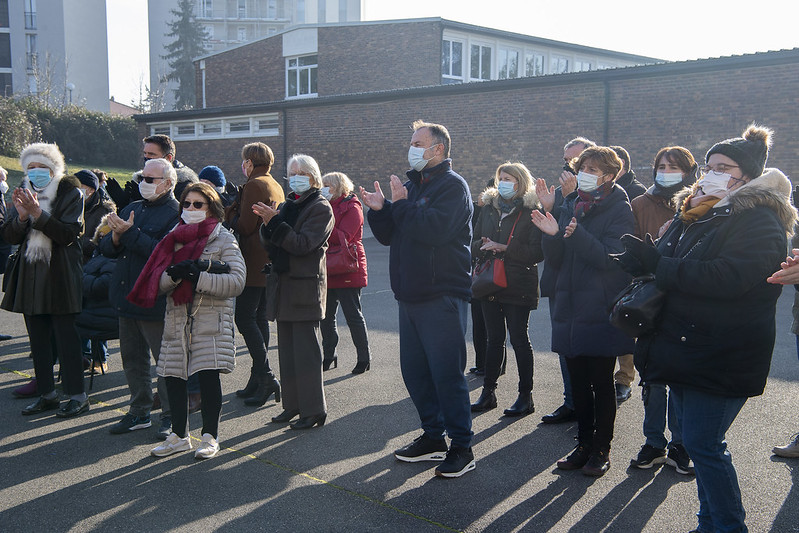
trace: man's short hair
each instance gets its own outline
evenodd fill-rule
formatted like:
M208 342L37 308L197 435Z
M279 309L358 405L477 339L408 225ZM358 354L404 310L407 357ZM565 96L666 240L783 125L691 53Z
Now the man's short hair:
M450 149L451 139L447 129L443 125L425 122L421 120L417 120L412 123L412 128L414 132L420 129L425 128L429 129L433 138L435 144L441 143L444 147L445 157L450 158Z
M621 146L609 146L618 156L621 160L623 164L622 170L626 172L630 171L631 165L631 161L630 156L626 149Z
M155 159L151 159L145 162L143 171L149 166L158 169L162 177L170 180L173 190L177 182L177 175L176 171L170 162L163 158L157 158Z
M157 134L143 138L143 144L152 143L158 145L162 152L164 157L172 154L173 158L176 154L176 148L174 143L169 136L161 134Z
M584 149L591 147L596 146L596 143L586 138L582 137L576 137L564 145L563 150L565 151L574 146L578 145L582 145Z
M267 173L271 168L274 161L274 156L273 152L269 146L262 142L253 142L245 145L242 149L241 156L243 161L250 160L254 166L263 166L267 167Z

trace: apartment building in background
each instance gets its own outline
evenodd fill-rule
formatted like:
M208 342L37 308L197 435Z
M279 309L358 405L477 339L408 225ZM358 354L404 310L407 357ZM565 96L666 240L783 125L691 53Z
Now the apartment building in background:
M109 112L109 99L108 54L105 0L0 0L0 91L4 96L33 94L41 96L56 104L78 104L95 111Z

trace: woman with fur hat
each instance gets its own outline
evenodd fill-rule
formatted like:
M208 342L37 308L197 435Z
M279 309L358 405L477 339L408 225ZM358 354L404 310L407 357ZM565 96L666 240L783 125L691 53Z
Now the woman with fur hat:
M716 143L707 153L702 177L691 190L680 196L680 211L656 245L626 234L622 239L627 250L618 258L624 269L633 274L655 273L657 286L667 294L656 331L637 340L635 364L644 381L669 385L682 432L684 446L694 461L699 499L698 532L747 531L737 476L724 437L748 398L762 394L768 376L775 339L775 309L782 287L767 283L767 277L780 268L797 215L790 201L791 183L779 169L764 169L773 133L768 128L752 125L740 137Z
M15 210L2 226L2 236L7 242L19 245L18 256L4 278L5 294L2 303L3 309L24 314L37 382L39 399L24 409L21 414L28 415L58 408L60 404L52 372L53 353L50 339L53 334L58 339L63 389L69 400L56 414L60 417L72 417L88 410L89 404L84 388L80 338L75 327L75 317L81 311L82 291L82 256L80 239L83 229L83 199L79 189L80 183L73 177L64 177L64 158L55 144L35 143L26 147L20 155L21 167L27 171L21 187L14 190L12 198Z
M508 332L516 358L519 375L518 396L514 404L503 412L507 416L523 416L535 411L532 398L533 378L533 352L528 332L530 310L538 308L538 286L537 263L543 259L541 231L532 223L531 212L542 208L533 186L533 179L527 167L521 163L506 162L497 168L493 185L482 193L483 205L475 229L471 250L478 264L484 261L502 257L505 267L508 287L480 300L488 338L486 352L484 386L480 397L471 407L472 413L497 408L496 388L503 361L505 341Z

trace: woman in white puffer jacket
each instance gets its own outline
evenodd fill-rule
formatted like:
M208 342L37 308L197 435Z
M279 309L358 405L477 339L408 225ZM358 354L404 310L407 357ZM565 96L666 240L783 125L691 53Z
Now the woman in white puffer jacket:
M243 290L246 277L246 265L235 238L222 224L223 210L219 195L210 185L198 183L187 187L182 196L182 221L156 247L129 297L137 304L145 305L152 294L167 293L167 303L161 349L157 370L158 375L166 378L168 396L172 407L173 432L164 443L151 451L154 456L165 456L192 448L188 434L188 396L186 382L189 376L197 374L199 378L203 420L202 441L194 456L199 459L212 458L220 449L217 441L222 399L219 373L231 373L235 364L234 326L233 322L235 299Z

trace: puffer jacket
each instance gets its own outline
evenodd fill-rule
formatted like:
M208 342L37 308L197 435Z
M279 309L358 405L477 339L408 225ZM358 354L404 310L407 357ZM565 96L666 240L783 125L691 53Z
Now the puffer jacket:
M261 225L259 232L263 246L275 245L288 254L288 269L284 272L275 272L275 267L267 277L267 312L271 319L288 322L301 321L321 321L324 317L326 305L327 282L325 253L328 239L334 227L334 218L332 209L328 201L318 193L318 189L313 188L297 197L292 193L280 210L286 209L289 203L294 203L300 211L293 227L275 217L266 225Z
M33 224L30 219L21 223L16 210L10 208L2 228L2 237L7 243L19 245L17 267L6 271L8 288L3 297L2 308L9 311L31 315L50 314L72 314L81 312L82 302L82 275L83 257L79 240L83 230L83 199L79 191L80 182L73 176L66 176L59 179L53 179L51 183L55 193L50 202L49 211L44 211ZM32 229L39 230L52 241L52 252L49 264L41 261L31 263L25 258ZM50 196L49 186L44 192Z
M109 292L110 284L116 264L116 260L108 258L98 252L83 266L83 309L76 319L75 324L80 334L85 338L112 339L118 338L118 315L109 301Z
M474 237L471 247L472 256L478 263L485 258L493 258L494 254L480 250L483 236L489 238L495 242L509 245L506 251L503 255L508 287L484 299L536 309L538 302L538 280L537 263L543 260L543 252L541 247L542 233L531 221L531 213L533 209L539 209L541 205L535 192L531 190L525 194L522 205L514 207L512 211L502 218L499 203L500 197L496 188L489 188L482 193L483 205L474 232ZM513 237L508 241L513 228Z
M552 311L552 351L567 356L594 356L613 357L632 353L635 342L609 323L609 309L615 297L630 281L631 277L612 261L609 254L622 252L621 236L634 230L634 220L626 193L616 184L608 195L579 221L573 235L563 238L563 230L571 221L578 196L576 192L566 197L560 213L559 230L555 236L545 235L542 243L546 260L557 273Z
M334 199L330 202L335 218L335 225L328 241L329 247L341 246L344 242L356 245L358 264L358 268L356 272L333 275L328 274L327 285L328 289L349 288L359 288L366 287L368 281L366 255L362 240L364 219L363 214L363 209L357 197L353 193L346 198L342 197Z
M94 234L102 219L108 214L116 211L116 206L104 190L100 188L89 198L85 200L84 207L84 217L85 227L81 242L83 254L84 265L92 258L94 251L97 246L93 240Z
M766 278L779 269L786 254L789 235L796 221L796 211L790 203L791 183L778 169L766 169L764 174L732 192L693 224L686 224L677 216L656 245L662 255L655 273L657 286L667 292L657 329L651 334L638 339L635 354L636 366L644 381L698 390L717 395L735 397L762 395L767 380L776 334L776 303L783 286L766 283Z
M230 267L230 272L225 274L213 274L201 272L195 291L193 300L190 304L176 305L170 293L179 285L165 271L160 277L159 292L166 294L166 309L161 349L157 370L159 376L185 379L201 370L219 370L223 373L230 373L235 365L234 321L235 299L244 289L246 277L245 263L235 238L220 222L210 235L200 258L215 261L225 261Z

